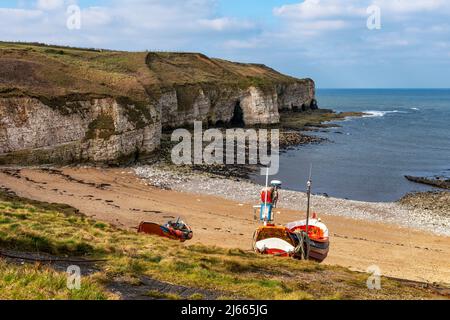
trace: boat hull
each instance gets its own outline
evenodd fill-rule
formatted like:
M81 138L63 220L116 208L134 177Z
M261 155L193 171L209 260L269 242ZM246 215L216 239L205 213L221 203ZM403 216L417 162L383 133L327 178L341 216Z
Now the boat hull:
M328 257L330 244L329 241L320 242L318 241L311 240L310 245L310 259L314 260L318 262L322 262Z

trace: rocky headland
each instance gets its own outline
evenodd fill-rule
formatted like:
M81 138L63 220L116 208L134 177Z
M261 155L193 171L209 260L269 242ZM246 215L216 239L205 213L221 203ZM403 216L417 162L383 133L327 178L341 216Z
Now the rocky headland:
M280 113L287 111L305 112L317 109L314 81L310 79L298 79L283 75L264 65L235 63L219 59L212 59L197 53L124 52L47 46L35 44L0 43L0 164L23 164L96 162L115 163L138 159L142 156L153 152L160 147L162 132L166 129L192 125L195 120L210 126L230 125L275 125L280 123Z

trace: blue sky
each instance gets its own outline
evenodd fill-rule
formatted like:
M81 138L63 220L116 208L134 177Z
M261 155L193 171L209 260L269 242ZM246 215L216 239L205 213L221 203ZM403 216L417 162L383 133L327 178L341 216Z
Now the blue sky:
M284 73L299 77L312 77L320 88L399 88L450 87L450 1L444 0L216 0L24 0L15 1L7 0L0 3L0 39L11 41L35 41L76 46L131 50L197 51L208 55L236 61L264 63ZM67 7L73 3L81 7L81 29L69 30L66 26L68 16ZM380 9L381 28L372 30L367 29L368 12L367 8L374 5Z

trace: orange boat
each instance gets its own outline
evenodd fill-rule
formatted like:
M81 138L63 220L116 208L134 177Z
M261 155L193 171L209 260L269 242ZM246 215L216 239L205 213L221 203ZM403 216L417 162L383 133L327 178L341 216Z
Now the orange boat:
M255 231L253 238L253 248L255 252L262 254L266 254L307 260L312 259L321 262L325 260L328 255L330 246L328 229L315 214L310 219L310 211L311 189L312 183L310 178L308 182L308 205L307 216L305 220L293 222L285 226L277 226L273 224L274 217L272 211L273 207L277 201L273 201L273 194L278 201L278 191L281 187L281 181L275 181L271 182L272 188L268 188L268 174L267 172L266 183L266 187L261 193L261 198L264 203L259 206L255 206L255 212L254 216L256 221L256 209L260 208L260 216L259 220L265 224Z
M320 262L324 261L328 255L330 245L329 240L328 229L323 223L316 219L310 219L308 229L308 237L304 238L301 234L305 234L306 228L306 220L291 223L286 226L281 226L269 225L258 228L255 232L253 242L253 247L256 253L286 257L290 257L298 259L311 259Z
M258 253L263 254L283 256L286 257L294 255L297 244L297 240L288 228L282 226L268 225L266 226L262 226L257 229L254 234L253 241L253 249Z
M329 233L328 229L324 223L322 223L320 219L314 218L309 220L308 230L309 244L309 258L310 258L319 262L323 262L327 257L329 252L330 244L329 237ZM305 220L290 223L286 226L291 233L298 234L302 232L306 232L306 227L307 221Z

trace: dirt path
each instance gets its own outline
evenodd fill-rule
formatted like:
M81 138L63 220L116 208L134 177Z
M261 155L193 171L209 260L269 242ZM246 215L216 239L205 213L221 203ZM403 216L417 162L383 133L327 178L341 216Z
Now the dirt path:
M185 299L189 299L196 295L204 300L217 300L222 294L221 292L202 289L198 288L181 286L156 280L148 277L141 277L138 283L132 284L121 278L114 278L107 283L107 288L122 300L167 300L180 298ZM62 258L46 254L42 254L0 250L0 258L4 258L7 262L19 265L28 264L33 264L41 266L47 266L59 272L67 272L68 267L75 264L81 266L83 276L93 275L101 270L102 261L91 261L78 258Z
M196 243L226 247L237 247L246 250L250 250L252 234L257 224L253 219L252 205L238 203L211 196L202 196L157 189L148 186L130 170L118 169L83 169L68 168L59 170L28 169L0 171L0 185L10 189L20 196L48 202L65 203L75 207L88 216L124 228L132 230L143 220L162 223L180 216L186 219L195 231L195 239L189 244ZM375 265L380 267L383 275L412 280L450 284L450 238L424 234L420 232L385 224L354 220L325 214L322 218L331 231L332 248L326 264L339 265L363 272L370 266ZM279 223L285 223L303 217L302 213L281 209L277 217Z

